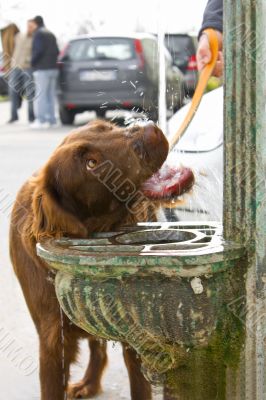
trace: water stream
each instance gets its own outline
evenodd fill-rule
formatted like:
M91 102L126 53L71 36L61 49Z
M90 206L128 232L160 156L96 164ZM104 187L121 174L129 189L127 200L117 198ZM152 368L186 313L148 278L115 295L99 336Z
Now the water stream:
M60 313L61 331L61 335L62 353L62 382L64 389L64 400L67 400L67 391L65 390L66 386L66 382L65 363L65 346L64 327L64 314L62 309L60 306Z

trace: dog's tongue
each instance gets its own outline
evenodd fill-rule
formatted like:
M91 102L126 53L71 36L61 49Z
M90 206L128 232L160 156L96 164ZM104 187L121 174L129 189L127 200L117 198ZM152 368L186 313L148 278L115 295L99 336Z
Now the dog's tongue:
M189 168L181 167L176 168L168 165L164 164L160 170L156 173L142 185L142 191L146 197L156 200L162 200L175 198L181 195L190 190L194 183L194 177L193 173Z

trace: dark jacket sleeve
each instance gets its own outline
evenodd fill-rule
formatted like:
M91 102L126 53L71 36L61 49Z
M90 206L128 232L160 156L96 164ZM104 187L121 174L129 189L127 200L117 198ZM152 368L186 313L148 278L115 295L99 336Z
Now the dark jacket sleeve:
M207 5L204 13L202 26L198 36L200 36L203 30L207 28L213 28L221 32L223 32L223 0L208 0L208 4Z
M38 61L42 55L44 50L42 34L41 32L36 32L36 33L33 38L32 49L32 56L31 63L33 67Z

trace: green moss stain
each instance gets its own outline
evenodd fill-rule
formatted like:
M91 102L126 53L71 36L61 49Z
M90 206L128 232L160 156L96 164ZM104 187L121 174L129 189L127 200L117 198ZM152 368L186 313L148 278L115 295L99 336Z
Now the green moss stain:
M245 281L243 278L246 270L244 260L240 260L237 264L235 269L225 273L217 274L215 278L211 279L210 288L210 294L212 302L218 313L217 323L214 331L211 335L208 345L202 348L190 346L187 350L186 356L182 364L176 368L169 371L164 377L166 390L168 394L169 399L196 400L226 400L226 375L228 370L232 374L236 375L240 364L241 353L243 349L245 340L245 322L239 314L239 309L234 310L229 306L231 302L240 299L245 298ZM244 303L241 307L245 307Z

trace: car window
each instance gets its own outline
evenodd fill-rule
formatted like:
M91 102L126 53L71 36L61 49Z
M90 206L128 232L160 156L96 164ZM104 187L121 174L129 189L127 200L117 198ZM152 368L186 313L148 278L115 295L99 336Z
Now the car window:
M147 74L153 82L157 81L158 80L159 72L159 60L158 43L157 39L146 38L141 41L145 57L146 66Z
M151 64L157 65L159 61L158 46L158 42L156 38L156 40L154 39L146 38L142 40L142 44L144 52L146 57L146 61L147 61Z
M78 40L71 42L67 53L70 60L77 61L102 60L117 60L124 61L132 59L135 57L134 45L132 40L116 38L98 38L96 39L88 39Z
M151 67L152 65L152 69L158 68L159 64L158 40L150 39L143 39L142 42L143 49L145 54L146 60ZM167 48L165 47L165 60L167 67L172 66L173 62L172 56L171 55Z
M165 40L165 44L168 49L170 52L175 64L179 66L186 64L190 56L195 54L195 47L192 38L186 35L166 35Z
M165 46L165 58L166 66L170 67L171 66L173 65L173 61L172 57L170 53Z
M165 39L165 43L167 47L176 52L189 51L193 51L193 46L194 48L191 38L188 36L178 36L166 35Z

